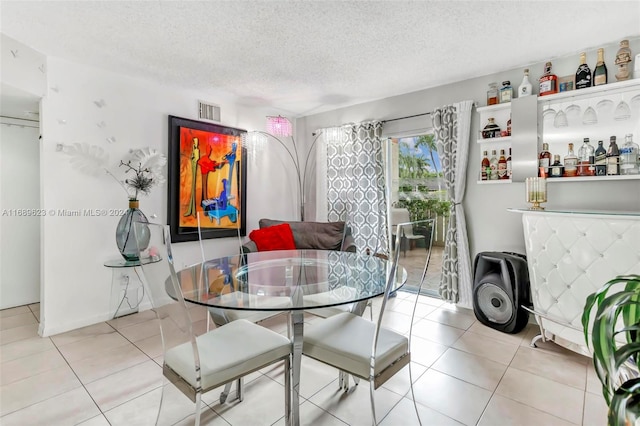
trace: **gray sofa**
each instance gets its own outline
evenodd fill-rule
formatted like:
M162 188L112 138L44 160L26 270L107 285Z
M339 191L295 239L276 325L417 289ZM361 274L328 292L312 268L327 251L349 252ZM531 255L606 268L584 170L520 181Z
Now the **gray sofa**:
M349 227L347 227L345 233L345 222L313 222L285 221L266 219L259 219L259 225L260 229L279 224L288 223L291 228L295 245L297 249L309 249L332 250L355 252L356 248L354 240ZM258 252L256 244L252 241L250 241L242 247L244 253Z

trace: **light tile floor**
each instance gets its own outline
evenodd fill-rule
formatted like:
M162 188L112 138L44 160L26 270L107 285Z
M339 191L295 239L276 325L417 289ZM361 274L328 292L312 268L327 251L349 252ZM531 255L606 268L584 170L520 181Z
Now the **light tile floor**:
M477 322L472 312L421 296L414 322L412 345L412 372L415 396L423 425L593 425L606 425L606 407L590 360L551 343L543 344L537 349L529 348L529 342L538 330L532 325L517 335L502 334ZM150 425L154 422L160 396L162 353L159 331L153 312L147 311L47 338L37 337L38 304L0 311L0 421L1 425ZM301 380L301 423L308 425L371 425L368 383L362 382L345 393L338 390L336 370L303 356ZM284 395L283 366L279 364L247 376L245 398L242 404L232 400L220 405L216 389L204 396L205 410L201 423L212 425L283 425ZM386 426L418 424L409 389L409 372L407 367L375 392L377 420ZM389 304L385 317L387 325L401 332L408 332L411 295L401 292ZM193 422L193 404L169 385L170 424L186 425ZM203 333L206 328L206 311L198 306L191 309L196 329ZM281 315L261 323L277 332L286 333L286 317ZM312 327L317 317L308 314L305 326ZM380 303L376 299L373 312L379 312Z

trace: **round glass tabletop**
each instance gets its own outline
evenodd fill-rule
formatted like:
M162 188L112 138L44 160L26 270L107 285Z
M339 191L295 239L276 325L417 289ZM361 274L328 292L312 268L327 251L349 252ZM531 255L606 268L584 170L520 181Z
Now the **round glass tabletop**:
M215 259L183 269L177 275L185 300L194 303L227 309L271 311L309 309L341 305L365 300L384 294L389 275L393 273L392 262L374 256L338 251L316 250L287 250L251 253ZM394 275L391 291L398 289L406 281L406 271L401 267ZM172 284L168 280L166 289L171 294L176 292L171 290Z

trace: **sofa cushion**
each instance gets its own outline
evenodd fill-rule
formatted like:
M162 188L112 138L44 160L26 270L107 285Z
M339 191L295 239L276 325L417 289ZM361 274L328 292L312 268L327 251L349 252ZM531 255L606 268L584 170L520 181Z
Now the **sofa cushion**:
M302 249L341 250L345 223L343 222L315 222L283 221L267 219L259 219L259 225L261 229L266 228L285 223L289 223L295 244L295 248Z
M260 251L283 250L291 250L296 249L291 227L288 223L284 223L252 231L249 235L249 238L256 243L257 249Z

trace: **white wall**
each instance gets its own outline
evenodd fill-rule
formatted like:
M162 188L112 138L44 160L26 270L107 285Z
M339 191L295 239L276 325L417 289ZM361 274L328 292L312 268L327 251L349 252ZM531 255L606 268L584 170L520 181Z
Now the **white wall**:
M40 286L41 282L40 253L40 243L41 239L39 219L4 216L0 228L0 268L2 269L0 279L1 299L0 308L41 300ZM11 207L40 208L40 203L38 163L39 153L38 130L16 127L7 128L3 124L1 137L2 141L2 162L0 174L0 207L5 208ZM0 33L0 83L3 114L10 110L7 100L9 96L12 102L18 100L20 105L28 104L44 95L46 88L46 56L17 41ZM24 189L31 193L20 193L20 186L14 183L24 179ZM17 180L17 177L25 176L25 171L21 170L21 166L29 168L32 172L27 176ZM15 292L19 287L21 292Z
M117 183L107 176L89 177L73 169L67 156L55 150L57 143L69 144L83 142L100 146L108 152L114 166L129 149L149 146L168 154L168 114L197 120L197 99L204 99L221 105L223 124L252 130L265 128L265 115L275 112L237 107L230 98L222 94L194 92L135 79L49 56L47 74L49 90L42 104L43 147L42 162L43 208L47 210L127 208L127 196ZM44 309L41 333L46 336L108 319L111 282L111 270L103 266L104 261L120 257L115 242L115 230L119 217L53 217L49 215L44 218L43 266ZM281 184L287 177L280 158L274 158L268 150L257 161L257 167L249 163L248 190L248 230L256 228L260 217L290 218L295 216L295 207L287 183ZM140 207L152 221L167 223L167 184L153 189L150 196L141 198ZM186 265L199 261L200 252L196 242L175 244L174 253L178 264ZM237 252L237 239L207 240L206 249L210 257ZM112 137L117 140L113 144L106 140ZM105 104L99 108L96 102Z
M40 217L34 213L40 208L39 138L38 123L29 122L0 118L0 210L2 214L0 218L0 285L0 309L34 303L40 301Z
M480 171L481 152L474 136L484 123L480 123L474 109L472 121L466 193L463 205L466 214L472 260L477 253L491 250L525 252L521 215L507 212L508 207L526 207L524 183L515 183L507 185L478 185L476 181ZM509 80L516 89L522 79L524 68L530 68L530 79L534 85L543 71L544 63L534 63L515 69L456 83L401 95L301 118L297 122L299 132L298 137L309 143L311 133L320 128L373 119L383 120L429 112L440 106L468 99L477 101L479 106L486 105L486 92L489 83ZM547 207L562 209L599 209L640 211L640 181L612 182L571 182L549 185ZM553 64L553 71L557 76L573 75L579 64L579 50L576 53L562 58L550 58ZM615 81L615 71L614 59L619 46L617 41L605 46L605 61L608 66L609 81ZM630 38L630 46L633 53L640 52L640 37ZM596 49L589 49L587 53L588 64L593 68L596 60ZM426 125L430 125L430 116L424 117ZM470 301L463 301L465 306L469 306ZM384 66L377 62L374 66ZM450 66L444 62L441 66Z
M0 33L0 43L2 46L0 53L1 63L1 71L0 78L3 84L14 87L31 94L41 97L46 93L46 56L15 40L9 37L4 34Z

